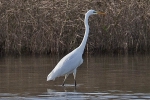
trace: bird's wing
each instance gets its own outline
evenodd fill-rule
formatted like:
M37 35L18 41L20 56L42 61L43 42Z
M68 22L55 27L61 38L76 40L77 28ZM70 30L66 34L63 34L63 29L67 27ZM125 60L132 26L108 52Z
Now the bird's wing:
M57 77L64 76L65 74L69 74L73 72L74 68L75 69L83 63L82 54L81 55L78 51L77 53L75 50L73 51L65 56L66 57L63 57L52 71L49 75L48 74L47 80L53 80Z
M83 63L82 55L78 54L74 54L69 57L65 57L67 58L63 60L65 61L61 61L63 62L60 66L62 67L59 69L62 69L60 70L64 72L61 72L61 76L63 76L63 75L72 73L74 69L75 69Z

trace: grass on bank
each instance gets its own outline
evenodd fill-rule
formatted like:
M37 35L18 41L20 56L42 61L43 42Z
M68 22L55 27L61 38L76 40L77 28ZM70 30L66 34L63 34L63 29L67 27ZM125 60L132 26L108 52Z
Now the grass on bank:
M81 42L83 38L85 28L84 27L83 18L84 20L84 13L90 9L93 9L105 12L107 13L106 16L91 16L89 20L90 28L90 32L88 42L88 52L93 53L101 54L102 53L126 53L124 54L133 53L137 53L141 52L145 53L150 51L150 0L118 0L116 1L112 0L108 1L96 0L75 0L77 1L71 0L11 0L5 1L7 0L1 0L0 3L0 54L18 54L20 55L25 53L32 54L55 54L68 52L72 50L78 46Z

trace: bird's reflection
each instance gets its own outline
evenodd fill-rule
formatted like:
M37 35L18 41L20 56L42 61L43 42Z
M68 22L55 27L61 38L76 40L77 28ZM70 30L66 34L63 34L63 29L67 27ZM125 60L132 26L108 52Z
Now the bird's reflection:
M82 84L78 84L75 88L74 84L65 84L64 86L60 85L55 85L56 88L54 89L50 88L52 89L48 88L50 89L47 89L48 94L54 93L55 92L59 92L57 91L59 90L60 93L60 91L63 92L77 92L77 90L81 85ZM55 89L59 88L58 90L57 90Z

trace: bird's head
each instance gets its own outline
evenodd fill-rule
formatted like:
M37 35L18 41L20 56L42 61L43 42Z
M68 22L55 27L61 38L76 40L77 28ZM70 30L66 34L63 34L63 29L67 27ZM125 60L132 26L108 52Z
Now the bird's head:
M91 15L96 14L100 14L105 15L105 13L93 10L89 10L86 14Z

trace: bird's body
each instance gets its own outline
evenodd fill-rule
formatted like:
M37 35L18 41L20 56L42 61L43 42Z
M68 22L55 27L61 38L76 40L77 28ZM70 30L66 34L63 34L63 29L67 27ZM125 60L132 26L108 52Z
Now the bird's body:
M97 14L100 12L98 12L94 10L89 10L85 15L85 21L84 19L85 28L85 32L84 37L79 47L78 47L68 54L61 59L55 67L50 73L47 77L47 81L52 80L56 80L54 79L61 76L65 76L65 78L63 84L64 85L66 79L69 74L73 73L75 82L75 87L76 85L76 79L75 81L77 68L78 67L83 63L82 55L84 51L88 36L89 32L89 28L88 21L89 16L93 14ZM105 13L100 13L102 14L103 14Z
M47 81L52 80L56 80L54 79L61 76L65 76L67 74L68 75L74 72L74 70L77 70L75 69L83 63L82 54L83 53L78 53L78 50L80 49L77 48L62 58L56 66L48 76L47 79ZM69 67L68 65L69 63Z

